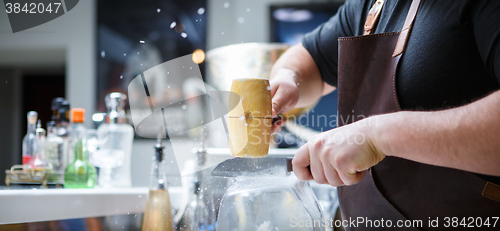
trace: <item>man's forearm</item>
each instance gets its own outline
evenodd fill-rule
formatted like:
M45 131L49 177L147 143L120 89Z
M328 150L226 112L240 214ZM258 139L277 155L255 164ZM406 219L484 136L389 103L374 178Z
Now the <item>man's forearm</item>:
M488 96L468 105L457 108L433 112L400 112L378 116L370 117L372 124L375 128L372 135L374 143L385 155L399 157L423 163L469 171L483 174L500 176L500 90Z
M299 44L292 47L283 54L273 67L270 75L271 80L279 78L287 78L294 81L299 90L299 100L297 103L296 107L305 107L317 101L323 94L325 90L330 92L334 89L324 89L324 83L321 78L319 71L313 59L306 49L300 44Z

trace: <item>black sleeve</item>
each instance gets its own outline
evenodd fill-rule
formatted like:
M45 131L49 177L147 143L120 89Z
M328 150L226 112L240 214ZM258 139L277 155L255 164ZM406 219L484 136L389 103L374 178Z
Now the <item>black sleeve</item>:
M356 27L352 18L354 8L359 4L359 0L355 3L352 1L346 1L346 3L340 7L337 13L326 22L322 24L310 33L306 34L302 41L302 44L311 55L319 69L322 78L328 85L337 86L337 76L338 54L338 43L337 39L340 37L354 36L354 32Z
M500 84L500 0L486 0L480 1L474 0L471 9L471 19L478 50L488 70L497 80Z

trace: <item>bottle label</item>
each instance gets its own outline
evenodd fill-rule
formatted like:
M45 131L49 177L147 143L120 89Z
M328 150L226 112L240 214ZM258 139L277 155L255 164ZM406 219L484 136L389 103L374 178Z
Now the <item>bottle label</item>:
M22 159L22 163L23 165L28 163L31 158L31 156L23 156Z

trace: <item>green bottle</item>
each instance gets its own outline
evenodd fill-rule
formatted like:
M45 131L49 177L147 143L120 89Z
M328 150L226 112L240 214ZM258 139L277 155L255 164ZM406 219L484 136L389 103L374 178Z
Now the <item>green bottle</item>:
M65 170L64 181L64 188L93 188L96 183L96 171L94 167L88 162L88 157L86 144L85 131L85 127L83 126L85 109L75 108L71 110L71 120L73 124L71 134L73 142L74 158L73 162L67 166Z

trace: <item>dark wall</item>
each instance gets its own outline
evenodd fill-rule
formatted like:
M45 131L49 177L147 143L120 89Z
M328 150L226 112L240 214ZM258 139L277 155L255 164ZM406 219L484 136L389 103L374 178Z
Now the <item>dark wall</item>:
M8 68L0 68L0 185L5 185L5 170L9 169L16 164L21 164L22 158L22 140L27 131L27 111L37 111L42 122L42 127L46 129L46 124L49 120L51 115L50 107L52 98L65 96L65 83L64 68L35 68L12 67Z
M20 132L17 127L20 125L19 114L20 90L21 78L17 76L17 73L15 69L4 68L0 68L0 144L0 185L5 185L5 170L10 168L11 166L20 162L21 152L19 136Z
M24 116L25 123L22 123L22 133L21 140L27 131L26 115L30 111L36 111L38 114L38 119L41 120L42 127L46 129L47 122L51 119L52 112L50 109L52 99L58 97L65 97L65 76L56 74L47 74L37 75L29 74L23 76L23 89L22 112Z

